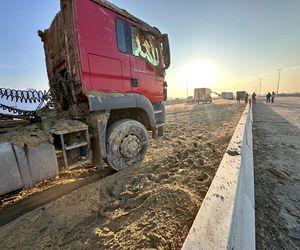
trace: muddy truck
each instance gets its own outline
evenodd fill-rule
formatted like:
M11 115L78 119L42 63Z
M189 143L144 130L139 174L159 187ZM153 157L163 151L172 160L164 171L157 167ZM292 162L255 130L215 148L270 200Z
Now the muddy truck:
M211 92L212 94L211 89L207 88L195 88L194 91L194 101L198 103L199 104L200 102L207 103L211 103L212 101Z
M233 100L234 99L234 95L233 92L221 92L221 97L222 99Z
M165 79L166 70L170 64L170 53L168 35L162 34L158 28L153 27L122 9L104 0L61 0L61 10L55 17L50 27L43 31L39 30L38 33L44 45L47 71L49 82L49 92L44 96L37 96L47 104L40 105L39 110L33 111L16 110L2 105L1 107L17 113L19 119L26 116L35 121L42 130L52 136L54 147L62 151L64 167L70 169L89 162L96 166L103 166L103 161L107 162L112 168L118 171L143 160L148 148L149 135L155 136L162 136L165 119L165 111L164 102L167 98L167 83ZM4 94L16 97L22 92L7 90ZM35 98L34 93L26 94L26 101Z
M239 100L244 100L245 99L246 91L237 91L236 93L236 97L239 97L241 99Z

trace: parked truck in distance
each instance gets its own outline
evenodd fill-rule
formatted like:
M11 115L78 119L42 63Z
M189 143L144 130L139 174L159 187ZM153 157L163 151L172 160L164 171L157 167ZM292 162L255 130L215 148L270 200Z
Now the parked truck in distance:
M233 100L234 99L234 95L233 92L221 92L221 97L222 99Z
M194 101L194 100L193 96L188 96L186 102L189 103L193 103Z
M246 91L237 91L236 93L236 97L240 99L240 100L244 100L245 99Z
M207 103L211 103L212 101L211 93L211 89L207 88L195 88L194 91L194 102L197 102L199 104L200 102Z

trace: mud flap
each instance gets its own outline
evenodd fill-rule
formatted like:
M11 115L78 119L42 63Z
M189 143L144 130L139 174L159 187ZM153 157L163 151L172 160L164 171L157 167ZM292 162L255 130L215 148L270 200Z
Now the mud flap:
M110 113L108 112L93 112L90 116L90 128L92 136L91 140L92 162L93 165L100 168L103 168L104 164L103 160L106 156L106 134L107 124L109 117Z
M160 126L156 128L157 129L152 130L152 138L155 139L159 137L162 137L164 133L163 126Z
M163 126L160 126L159 128L158 126L157 133L159 137L163 136L164 130L163 131Z

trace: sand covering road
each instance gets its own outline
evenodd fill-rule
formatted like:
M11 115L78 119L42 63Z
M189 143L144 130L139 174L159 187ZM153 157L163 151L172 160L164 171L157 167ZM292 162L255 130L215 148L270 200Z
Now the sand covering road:
M143 249L147 248L164 249L177 249L181 247L191 225L216 171L244 107L228 101L220 101L216 104L198 105L179 104L175 106L167 107L167 119L164 137L150 142L150 149L143 163L139 166L134 166L79 189L43 207L37 209L0 228L0 249L8 248L37 249L53 248L66 249L74 248L85 249Z

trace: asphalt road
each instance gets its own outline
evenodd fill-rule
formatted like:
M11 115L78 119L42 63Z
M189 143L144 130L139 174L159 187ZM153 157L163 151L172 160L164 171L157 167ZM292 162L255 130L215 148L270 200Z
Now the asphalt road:
M274 104L270 103L265 103L265 100L260 100L254 105L253 110L254 119L253 128L255 177L256 225L256 240L257 249L300 249L300 98L290 97L288 98L276 98Z

